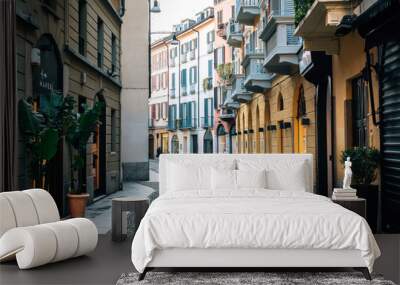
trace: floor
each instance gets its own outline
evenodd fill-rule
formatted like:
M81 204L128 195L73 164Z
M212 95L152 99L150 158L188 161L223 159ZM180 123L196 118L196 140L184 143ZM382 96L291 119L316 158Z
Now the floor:
M19 270L15 262L6 263L0 265L0 285L26 284L115 284L122 273L135 271L130 259L130 252L131 240L127 240L123 242L119 243L112 242L110 233L111 225L111 198L118 197L136 195L143 195L153 198L158 187L157 179L158 165L157 161L151 161L150 166L151 172L150 176L152 181L148 182L134 183L124 184L123 190L115 193L89 206L87 210L87 216L95 223L99 230L99 242L96 250L87 256L48 265L30 270ZM375 268L375 272L383 274L386 279L391 280L398 284L400 283L400 235L375 235L376 239L382 252L382 256L376 261Z

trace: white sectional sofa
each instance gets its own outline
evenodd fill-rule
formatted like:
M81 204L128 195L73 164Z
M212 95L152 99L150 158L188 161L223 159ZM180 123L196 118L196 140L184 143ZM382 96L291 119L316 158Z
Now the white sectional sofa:
M40 189L29 189L31 190L7 192L0 193L0 262L16 259L20 269L27 269L83 255L93 251L96 247L98 239L98 234L96 226L90 220L82 218L78 218L60 221L60 217L55 202L51 196L47 191Z

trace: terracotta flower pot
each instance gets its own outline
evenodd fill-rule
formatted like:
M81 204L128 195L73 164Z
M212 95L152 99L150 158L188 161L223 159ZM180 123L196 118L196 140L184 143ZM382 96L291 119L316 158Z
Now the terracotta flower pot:
M69 203L69 208L71 217L75 218L80 217L84 217L85 215L85 211L86 205L90 194L84 193L81 194L67 194L68 199Z

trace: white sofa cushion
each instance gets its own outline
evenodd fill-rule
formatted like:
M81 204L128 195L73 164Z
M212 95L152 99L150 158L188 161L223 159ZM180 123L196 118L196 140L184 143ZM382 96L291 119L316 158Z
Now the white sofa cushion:
M239 189L246 188L266 188L267 186L267 182L266 171L265 169L257 170L239 170L241 169L234 171L236 172L237 186Z

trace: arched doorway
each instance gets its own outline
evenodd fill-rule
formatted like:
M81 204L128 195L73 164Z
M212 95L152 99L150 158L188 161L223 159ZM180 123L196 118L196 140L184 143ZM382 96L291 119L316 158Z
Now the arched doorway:
M227 145L226 136L227 132L226 132L224 127L221 123L217 128L217 141L218 153L226 153L227 151Z
M212 134L210 130L211 129L207 129L204 135L203 144L203 152L206 153L213 153L213 139Z
M46 107L44 97L49 95L54 96L63 96L63 65L60 52L54 38L49 34L43 34L39 39L35 45L35 48L39 49L41 61L39 66L32 66L32 74L33 107L36 111ZM63 192L64 187L63 174L63 142L60 140L57 152L54 158L48 163L48 182L47 189L54 199L61 214L63 217L66 212L64 205L65 196Z
M268 130L268 127L271 123L270 112L270 108L269 101L265 101L265 115L264 136L265 153L270 153L272 152L271 143L271 136Z
M259 130L260 128L260 116L259 107L257 104L256 110L255 127L254 131L255 133L255 150L254 148L255 153L260 153L261 147L261 138Z
M245 153L247 148L247 143L245 131L246 127L245 116L243 112L242 118L242 122L241 127L242 127L241 132L241 153Z
M247 149L246 153L252 153L254 149L254 145L253 136L254 132L252 115L251 110L248 110L248 114L247 129Z
M298 95L295 125L295 148L296 152L301 153L305 153L307 149L307 129L304 123L303 124L303 120L306 116L306 103L304 95L304 90L302 86L301 86L299 90L299 94Z
M236 127L235 125L232 125L229 132L229 142L230 140L229 147L229 153L237 153L237 143L235 138L237 138Z
M106 119L106 104L104 96L101 91L95 95L94 102L103 102L104 107L100 116L100 123L97 127L95 132L93 135L93 141L91 150L92 160L92 173L93 181L94 197L97 197L106 193L106 163L107 165L106 156L106 128L107 124Z
M173 135L173 136L171 140L171 153L177 153L175 154L179 153L179 140L177 136L178 135Z
M150 159L154 159L154 151L155 147L154 142L155 144L154 140L154 136L155 135L151 134L149 136L149 143L148 141L149 147L149 157Z

